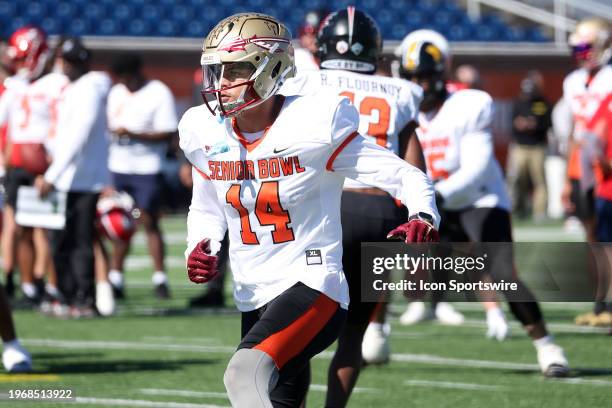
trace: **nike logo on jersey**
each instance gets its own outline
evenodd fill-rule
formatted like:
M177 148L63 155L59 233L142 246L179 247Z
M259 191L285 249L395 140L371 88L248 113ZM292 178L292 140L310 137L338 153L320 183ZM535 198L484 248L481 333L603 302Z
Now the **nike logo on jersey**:
M276 154L277 154L289 149L288 147L286 148L280 149L274 148L273 152Z

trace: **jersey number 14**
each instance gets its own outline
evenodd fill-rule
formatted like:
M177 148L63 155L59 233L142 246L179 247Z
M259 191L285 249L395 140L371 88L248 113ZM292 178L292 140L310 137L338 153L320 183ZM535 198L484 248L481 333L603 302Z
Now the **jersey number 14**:
M278 188L278 181L263 182L257 195L254 212L260 225L265 226L273 226L272 237L274 243L277 244L295 240L292 228L288 225L292 222L288 211L281 206ZM241 237L244 244L251 245L256 245L260 243L256 234L252 229L249 215L249 211L245 208L240 199L241 185L237 184L233 184L226 193L226 202L229 204L239 213L241 226Z

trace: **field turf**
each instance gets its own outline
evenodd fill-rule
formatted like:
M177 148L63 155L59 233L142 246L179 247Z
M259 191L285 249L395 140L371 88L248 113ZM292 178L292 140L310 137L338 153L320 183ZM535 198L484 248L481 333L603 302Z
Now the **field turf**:
M215 311L190 310L186 307L188 299L202 292L202 288L188 282L183 267L184 217L170 217L163 222L167 238L168 260L172 299L165 301L154 300L150 281L151 267L142 236L138 236L128 263L126 300L120 304L117 315L111 318L71 321L48 318L34 311L17 310L14 315L21 340L33 354L35 373L27 375L0 375L0 394L7 395L9 390L38 389L72 389L77 399L67 403L0 400L0 407L157 407L164 408L229 407L222 381L224 368L239 339L239 316L231 304ZM408 327L398 326L397 316L406 306L400 298L392 304L392 360L389 365L365 367L349 407L581 407L603 407L612 405L612 338L605 329L580 328L572 324L575 314L590 309L588 304L545 303L545 314L559 344L565 348L572 367L572 377L564 380L545 380L536 367L535 351L530 341L514 322L512 337L501 343L485 338L484 314L478 304L457 304L466 315L468 323L459 327L446 327L431 322ZM519 225L515 232L515 238L529 241L580 240L580 234L564 234L558 224L539 227ZM312 385L308 397L308 407L323 407L326 372L330 356L329 350L313 360Z

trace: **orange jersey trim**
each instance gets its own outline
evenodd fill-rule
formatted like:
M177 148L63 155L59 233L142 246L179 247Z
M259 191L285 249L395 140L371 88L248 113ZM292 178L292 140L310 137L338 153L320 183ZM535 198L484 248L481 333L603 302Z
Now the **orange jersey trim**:
M236 134L240 143L246 148L248 152L251 152L263 141L267 134L270 127L265 128L262 136L258 139L251 142L247 139L246 139L238 127L236 119L232 117L232 126L233 130Z
M579 145L575 144L570 154L568 162L567 171L567 175L570 179L579 180L581 177L582 170L581 168L580 149Z
M274 361L277 368L280 369L289 361L303 351L313 339L324 327L329 321L339 307L337 303L325 295L320 294L309 309L301 316L285 328L273 334L254 347L254 349L261 350L270 356Z
M194 166L192 166L201 177L206 180L211 180L210 177L203 172L201 170Z
M360 134L356 130L355 132L349 135L336 149L328 160L326 165L326 169L329 171L333 171L333 162L334 162L336 158L347 145L355 138Z

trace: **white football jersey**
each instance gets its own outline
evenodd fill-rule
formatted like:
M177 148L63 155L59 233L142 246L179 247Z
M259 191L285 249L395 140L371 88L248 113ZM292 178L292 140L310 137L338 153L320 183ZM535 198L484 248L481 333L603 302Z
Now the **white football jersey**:
M111 131L122 127L135 133L152 133L175 132L177 128L177 119L174 98L169 88L159 80L150 80L140 89L133 93L128 90L122 83L113 86L109 95L107 108L108 126ZM155 174L161 171L167 148L167 142L148 142L137 140L131 140L124 141L114 138L110 148L109 167L112 172L127 174Z
M25 91L16 101L11 112L9 131L10 139L15 143L43 143L51 150L56 134L58 115L58 104L69 83L68 77L59 73L50 73L29 84Z
M16 102L20 100L28 87L29 83L25 77L17 75L14 75L5 79L3 84L5 89L0 98L0 125L8 124L10 118L17 104Z
M288 81L280 93L287 95L301 93L333 92L348 98L358 110L360 115L359 133L369 140L390 150L398 156L400 147L399 134L411 121L417 121L418 107L422 98L422 89L417 85L403 79L358 73L342 70L326 70L306 72L302 74L292 82ZM360 188L369 187L348 178L345 182L345 188Z
M58 112L57 131L52 161L44 176L45 180L55 186L55 190L69 192L99 192L109 184L108 159L108 147L109 143L107 130L106 105L107 98L111 83L110 77L105 72L95 71L90 71L69 84L63 94L58 105Z
M340 218L340 200L344 178L349 177L382 189L402 200L412 214L422 211L432 214L438 224L433 187L426 175L380 146L367 141L356 132L359 122L358 113L347 99L324 93L316 95L286 97L281 111L275 122L260 139L250 143L228 119L217 121L203 105L186 111L179 125L180 144L186 156L201 175L195 174L193 196L188 218L188 255L198 242L206 237L212 239L217 250L226 230L229 230L231 266L234 277L234 295L237 306L242 311L253 310L262 306L298 282L324 293L346 308L348 304L348 289L342 269L342 234Z
M319 65L310 51L305 48L297 47L294 50L294 61L296 69L299 74L309 71L313 71L319 70Z
M568 103L573 116L574 130L572 136L575 143L572 150L569 153L567 175L573 179L582 179L585 183L585 187L590 185L595 181L587 177L583 177L583 165L580 152L581 148L580 146L581 142L588 130L588 125L591 120L605 98L612 90L612 66L606 65L599 70L594 77L590 77L587 69L581 68L574 71L566 77L563 84L564 98Z
M419 126L417 133L425 156L428 173L435 184L436 190L443 196L445 209L452 210L461 210L469 207L500 208L510 210L510 203L500 166L495 157L491 129L493 114L492 98L487 93L477 90L460 90L450 95L438 111L419 114Z
M563 85L564 99L569 103L574 119L574 136L575 140L580 140L587 127L588 124L607 95L612 92L612 66L606 65L600 69L594 77L589 80L589 74L587 70L582 68L574 71L565 78Z

